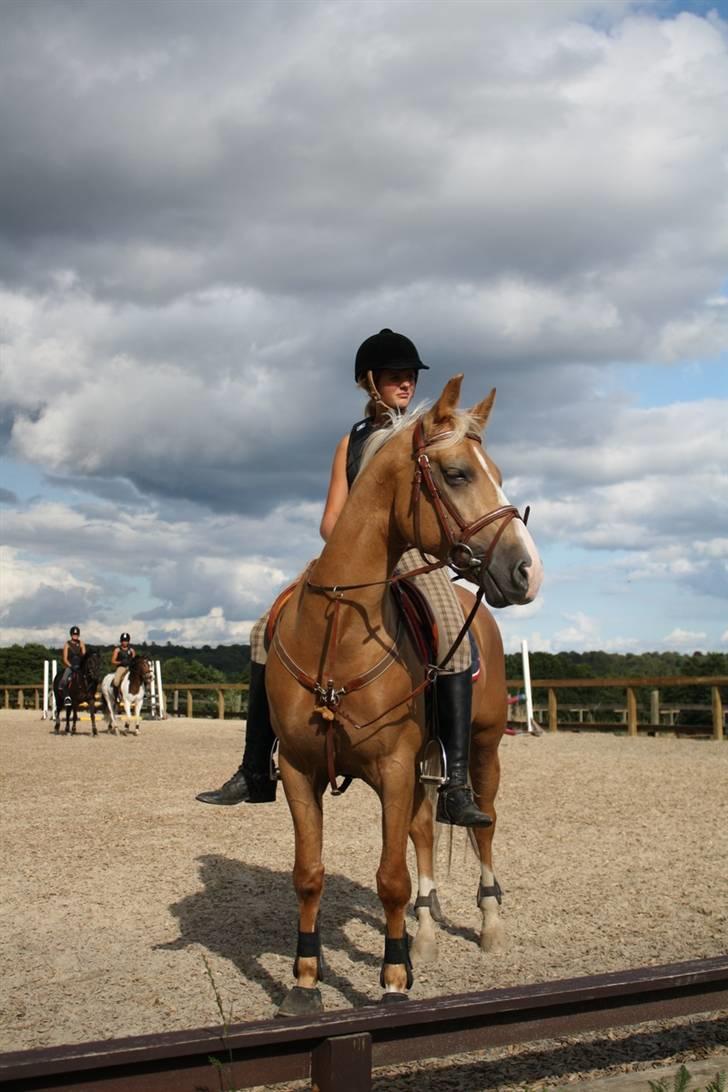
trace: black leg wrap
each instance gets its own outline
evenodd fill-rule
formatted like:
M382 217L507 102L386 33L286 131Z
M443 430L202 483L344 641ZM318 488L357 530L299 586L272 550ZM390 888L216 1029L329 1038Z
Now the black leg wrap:
M427 896L423 895L418 895L414 907L415 911L419 908L428 908L434 921L441 922L445 919L439 903L436 889L434 887Z
M321 982L324 978L326 969L321 946L318 924L313 932L298 932L296 959L293 966L294 977L298 977L298 964L299 958L317 958L316 978Z
M409 938L406 932L402 938L385 937L385 951L382 969L380 973L380 987L385 988L384 971L384 964L405 964L407 977L406 982L407 989L411 988L413 981L412 965L409 953Z
M475 904L479 907L482 900L487 897L495 897L499 906L502 904L502 898L503 892L495 876L493 885L488 886L483 885L480 881Z

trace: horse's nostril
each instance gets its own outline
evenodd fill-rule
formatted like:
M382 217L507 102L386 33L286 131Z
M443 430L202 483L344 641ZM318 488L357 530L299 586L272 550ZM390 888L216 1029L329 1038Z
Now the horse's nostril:
M529 562L525 560L521 560L513 569L513 583L515 587L523 590L527 589L529 581Z

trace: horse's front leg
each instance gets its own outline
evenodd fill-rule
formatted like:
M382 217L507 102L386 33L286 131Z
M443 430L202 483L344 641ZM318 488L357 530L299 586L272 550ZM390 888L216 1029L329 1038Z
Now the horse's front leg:
M318 982L322 979L324 967L318 928L319 911L324 881L324 867L322 861L322 841L323 827L322 798L323 786L315 783L315 776L304 775L292 766L281 749L279 756L279 766L285 792L293 821L295 838L295 856L293 878L299 909L297 952L294 964L295 986L289 991L278 1010L279 1016L299 1016L321 1011L323 1007Z
M132 717L131 700L130 695L122 690L122 695L124 711L123 722L124 720L124 729L123 727L124 734L128 734Z
M418 886L415 910L418 926L411 948L411 954L414 961L422 964L434 962L437 958L437 923L443 919L437 895L434 864L434 834L433 805L423 787L418 783L415 789L414 813L409 833L416 853L418 880Z
M140 724L142 701L142 697L135 698L133 705L133 720L134 718L133 734L139 735L140 731Z
M493 817L493 824L489 827L473 828L472 835L477 845L481 873L477 896L477 902L482 914L480 945L483 952L496 952L505 948L505 930L500 916L501 890L494 872L492 846L497 823L495 800L500 780L500 765L497 744L481 744L475 735L471 755L471 778L476 801L481 810Z
M382 803L382 852L377 877L377 890L384 909L386 921L385 950L380 982L385 991L381 1001L387 1002L406 999L413 980L405 922L406 909L411 895L411 883L406 858L407 837L413 819L414 775L413 763L391 758L381 773L380 796Z

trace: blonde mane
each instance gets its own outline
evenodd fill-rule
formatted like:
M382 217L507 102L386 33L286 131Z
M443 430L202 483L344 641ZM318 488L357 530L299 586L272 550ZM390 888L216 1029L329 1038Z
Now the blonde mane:
M403 414L399 414L393 411L388 414L389 424L373 432L364 444L360 468L360 473L385 445L405 431L414 427L415 423L427 413L431 406L429 400L421 403L410 412ZM433 450L450 447L462 441L468 432L475 431L480 432L482 422L477 421L473 414L465 410L456 410L453 430L449 430L446 438L431 445Z

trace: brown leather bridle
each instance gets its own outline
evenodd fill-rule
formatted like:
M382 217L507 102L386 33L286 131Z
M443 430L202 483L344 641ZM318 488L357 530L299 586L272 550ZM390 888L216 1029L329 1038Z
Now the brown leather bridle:
M516 506L508 505L495 509L469 524L461 516L454 504L438 487L433 475L427 448L440 441L450 438L453 434L452 430L437 432L429 437L425 436L422 420L418 420L413 431L413 452L416 464L412 490L412 505L416 548L423 554L421 538L420 499L424 488L431 502L441 528L450 546L447 558L439 564L449 564L459 575L466 576L481 571L487 571L500 538L512 520L518 518L527 523L529 508L522 518ZM467 542L484 527L499 520L503 520L483 556L476 556ZM467 431L466 437L482 444L480 435L473 431ZM450 520L454 521L456 529L452 527Z

